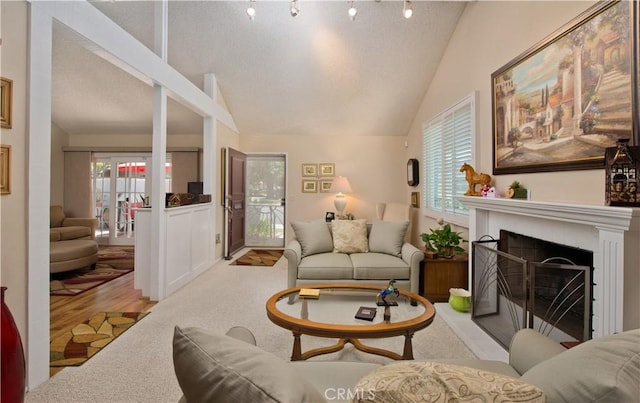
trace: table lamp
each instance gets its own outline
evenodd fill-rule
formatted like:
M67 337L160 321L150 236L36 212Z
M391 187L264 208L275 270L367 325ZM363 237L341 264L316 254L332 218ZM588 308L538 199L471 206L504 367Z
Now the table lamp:
M333 181L330 188L330 192L337 193L334 204L339 216L342 216L346 205L346 202L344 193L348 193L352 192L349 182L347 178L342 176L337 176Z

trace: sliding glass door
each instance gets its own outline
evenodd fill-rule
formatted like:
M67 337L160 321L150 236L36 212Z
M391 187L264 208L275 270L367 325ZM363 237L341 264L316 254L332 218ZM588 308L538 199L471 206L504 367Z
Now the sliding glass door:
M95 209L95 216L99 219L96 237L97 241L102 244L119 245L133 245L135 232L135 209L143 206L145 198L151 193L151 181L146 179L151 177L151 170L150 155L105 155L95 154L93 160L92 167L93 197ZM169 192L171 177L171 165L168 161L166 172Z

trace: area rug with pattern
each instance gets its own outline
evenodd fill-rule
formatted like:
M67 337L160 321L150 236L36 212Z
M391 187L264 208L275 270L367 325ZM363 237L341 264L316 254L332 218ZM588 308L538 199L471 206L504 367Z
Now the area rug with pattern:
M71 366L79 366L96 354L103 348L147 315L150 312L100 312L88 320L75 326L71 330L51 341L50 346L50 366L54 367Z
M50 295L55 296L71 296L76 295L128 273L134 270L134 246L100 246L98 253L98 259L95 270L89 267L62 273L56 273L51 275L50 282Z
M281 258L283 254L283 250L271 249L251 249L243 255L231 263L229 265L254 266L273 266Z

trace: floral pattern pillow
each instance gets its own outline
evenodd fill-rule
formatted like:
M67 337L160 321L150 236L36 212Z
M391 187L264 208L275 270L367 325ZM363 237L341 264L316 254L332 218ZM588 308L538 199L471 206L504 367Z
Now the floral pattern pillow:
M352 402L357 403L371 402L434 403L461 402L516 402L545 403L545 397L543 391L537 387L515 378L500 374L462 366L432 362L404 362L388 364L380 367L363 377L357 384Z
M360 219L356 220L334 220L332 223L333 245L333 252L340 253L363 253L368 252L369 248L367 233L367 225L365 219Z

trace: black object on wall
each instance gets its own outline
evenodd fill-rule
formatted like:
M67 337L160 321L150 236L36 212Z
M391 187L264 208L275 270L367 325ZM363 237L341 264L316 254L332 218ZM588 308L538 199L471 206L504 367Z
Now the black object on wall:
M417 186L419 183L419 164L417 159L412 158L407 161L407 182L409 186Z

